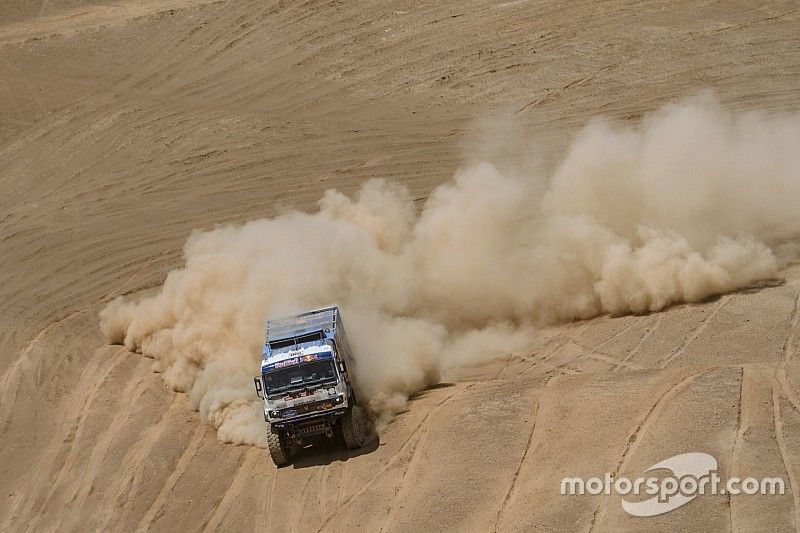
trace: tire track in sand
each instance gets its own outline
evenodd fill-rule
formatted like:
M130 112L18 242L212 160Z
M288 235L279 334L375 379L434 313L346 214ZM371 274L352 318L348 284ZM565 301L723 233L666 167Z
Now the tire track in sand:
M102 431L102 436L92 449L87 466L81 469L80 477L81 481L77 484L69 501L74 503L72 517L74 523L80 523L82 510L81 505L93 490L101 469L107 457L107 452L113 440L121 435L129 420L130 412L126 409L130 406L138 405L138 400L148 388L149 384L146 378L150 372L145 360L138 362L137 374L134 379L129 380L128 384L118 397L119 401L115 403L114 408L116 413L108 427Z
M533 439L537 426L537 421L541 396L552 378L550 378L545 384L534 406L533 423L521 458L512 478L512 480L496 515L493 530L497 532L506 510L514 495L519 475L528 457Z
M68 314L62 318L50 324L38 332L20 352L20 355L14 363L5 371L0 379L0 399L0 429L4 432L9 419L8 417L11 413L11 408L16 398L22 379L23 365L32 363L30 357L33 350L51 331L65 322L95 307L97 304L93 304ZM10 384L15 377L16 379L13 385Z
M86 366L73 392L66 401L59 404L68 406L64 415L65 422L61 426L58 438L51 439L47 453L43 453L32 470L39 476L37 480L28 483L29 490L36 484L43 486L38 490L21 491L16 495L0 531L10 529L26 496L40 494L46 485L49 489L45 502L51 498L65 474L65 471L70 469L77 453L76 442L82 435L89 413L89 406L93 403L103 387L107 378L127 357L128 352L121 351L109 362L101 356L96 356L91 364ZM69 445L64 459L54 480L50 481L50 475L60 456L59 452L65 443ZM36 504L35 500L29 507L29 511ZM109 363L103 367L104 360Z
M154 447L177 412L184 407L178 400L179 396L175 396L171 401L168 407L162 414L158 422L141 433L140 437L124 456L119 470L122 474L116 478L116 484L111 486L109 493L113 494L112 499L116 507L110 506L107 510L100 530L109 530L110 522L116 518L121 523L125 523L125 518L129 512L127 508L130 503L130 494L132 489L139 486L142 479L145 459L151 455Z
M524 376L535 369L539 368L541 363L546 362L553 358L557 354L567 345L578 337L590 326L586 323L581 326L576 327L574 333L560 343L557 342L567 330L561 331L546 341L542 347L533 353L531 357L532 361L525 370L518 375L518 377ZM537 360L535 356L550 348L552 348L548 354ZM564 364L551 367L551 370L555 368L560 368L572 362L580 357L580 356Z
M244 453L244 457L239 466L232 480L229 484L220 500L214 508L211 518L203 529L206 532L218 530L222 520L227 512L232 508L231 503L233 499L237 496L245 489L245 485L248 475L253 471L258 458L263 452L260 448L252 447Z
M389 504L386 515L378 532L383 533L389 525L393 523L398 511L398 507L409 495L411 488L411 484L406 482L409 471L416 467L419 461L419 456L417 452L426 439L427 435L427 431L423 431L410 445L410 456L405 468L397 483L399 490L396 491Z
M272 511L274 503L275 489L277 482L277 469L275 473L272 477L269 489L269 497L264 499L265 504L261 510L261 516L264 520L257 523L271 523L272 515Z
M795 529L800 531L800 493L798 493L800 486L798 483L797 475L789 465L789 453L787 449L783 432L783 421L781 413L780 400L780 396L774 383L772 393L773 415L773 423L775 431L776 441L778 445L784 467L787 473L793 502L794 512L793 518Z
M715 307L703 317L698 325L683 342L678 349L662 360L659 364L659 368L665 368L675 359L684 353L688 346L703 333L708 326L715 318L726 304L730 301L731 295L721 296L719 301Z
M169 496L174 489L177 483L185 472L195 456L202 442L206 426L203 424L198 424L193 432L188 444L179 458L172 472L162 487L160 491L137 526L135 531L146 531L150 529L154 522L160 515L159 513L166 503Z
M737 466L737 452L740 443L745 434L742 429L743 409L743 399L745 387L745 380L749 383L751 378L748 370L743 366L740 372L737 417L733 443L730 454L731 460L731 466L732 472ZM734 526L734 516L733 507L731 503L732 496L729 491L727 495L727 502L729 514L729 522L731 532L738 531Z
M618 338L635 327L640 326L642 321L637 320L616 331L598 343L588 347L581 343L574 343L587 352L582 356L591 359L612 365L612 370L619 366L624 366L632 370L641 370L645 368L639 365L629 364L625 362L607 355L598 351L602 347Z
M109 366L103 374L100 381L92 392L91 399L87 400L82 409L80 420L76 434L70 445L70 453L59 471L55 481L50 484L50 490L42 505L46 506L51 500L65 476L71 480L70 472L76 468L80 455L83 450L77 448L76 443L83 432L86 421L89 417L90 409L105 382L114 370L125 360L124 353L115 363ZM85 475L85 471L82 470L81 476Z
M406 449L410 446L410 442L422 431L424 426L448 403L459 394L471 388L474 384L474 382L455 391L442 400L427 413L420 422L403 442L395 453L389 458L384 466L358 490L354 492L344 500L323 522L316 531L320 532L358 497L365 493L377 480L383 478L384 473L392 467L398 462L399 458L403 456Z
M706 369L685 376L665 391L653 404L630 434L618 464L612 474L615 480L620 472L628 465L630 459L638 448L641 436L646 432L661 413L665 405L690 383L701 375L710 372L715 369ZM603 518L608 505L608 498L603 498L602 503L596 507L589 525L588 532L594 531L597 524Z
M304 516L303 510L304 510L311 500L308 496L309 489L312 484L312 482L316 477L317 483L321 483L322 474L324 467L310 473L304 484L303 488L300 492L300 505L295 508L291 518L289 531L292 532L301 531L300 523Z
M797 347L797 330L800 323L800 292L799 290L787 323L787 333L782 347L783 355L783 360L780 367L776 373L778 381L787 399L795 410L800 414L800 399L791 385L788 380L786 372L786 367L789 362L796 357Z
M660 312L652 327L642 336L636 346L629 351L622 360L620 360L617 366L612 369L613 373L619 371L622 366L630 367L631 363L628 362L639 353L644 345L654 332L659 329L663 321L664 313Z
M796 354L797 330L800 325L800 291L798 291L787 325L787 333L782 348L784 357L783 366L785 366Z

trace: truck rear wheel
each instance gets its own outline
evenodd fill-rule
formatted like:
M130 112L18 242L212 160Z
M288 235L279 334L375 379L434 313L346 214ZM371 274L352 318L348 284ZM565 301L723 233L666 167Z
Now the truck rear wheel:
M346 446L350 449L356 449L362 447L367 441L369 435L367 418L362 408L353 404L346 412L341 420L342 430Z
M290 461L290 452L283 439L280 434L269 431L267 437L268 448L272 459L276 466L279 467L287 465Z

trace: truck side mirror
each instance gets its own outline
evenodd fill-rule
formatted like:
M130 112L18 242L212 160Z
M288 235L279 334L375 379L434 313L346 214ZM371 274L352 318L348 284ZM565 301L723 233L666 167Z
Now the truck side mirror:
M255 377L254 379L254 383L256 391L256 393L258 397L263 399L262 392L263 389L260 377Z
M346 369L344 361L339 361L338 364L338 366L340 373L346 373Z

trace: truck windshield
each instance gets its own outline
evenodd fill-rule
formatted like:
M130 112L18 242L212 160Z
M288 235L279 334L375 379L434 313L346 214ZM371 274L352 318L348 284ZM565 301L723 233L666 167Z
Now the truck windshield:
M267 372L263 375L266 392L270 396L295 389L301 389L311 385L320 384L331 381L336 381L336 376L332 360L323 360L304 363Z

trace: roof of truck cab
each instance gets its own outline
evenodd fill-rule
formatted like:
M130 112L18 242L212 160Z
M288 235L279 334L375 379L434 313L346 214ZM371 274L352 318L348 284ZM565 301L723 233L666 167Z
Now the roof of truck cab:
M331 332L335 331L338 306L329 306L309 311L292 316L268 320L266 324L266 343L293 338L321 331L329 330Z

